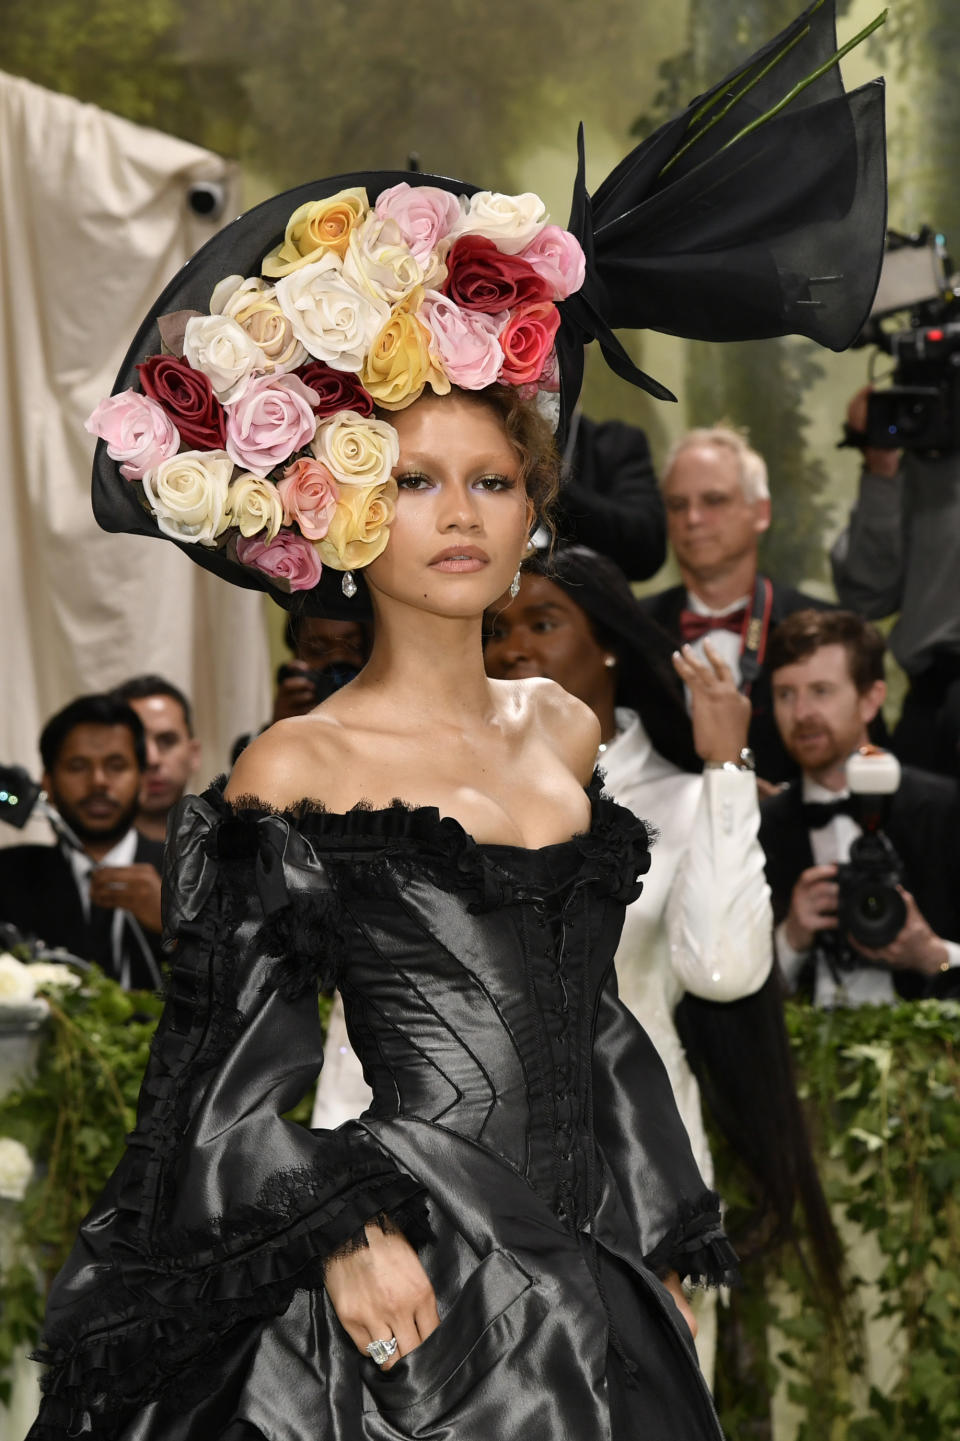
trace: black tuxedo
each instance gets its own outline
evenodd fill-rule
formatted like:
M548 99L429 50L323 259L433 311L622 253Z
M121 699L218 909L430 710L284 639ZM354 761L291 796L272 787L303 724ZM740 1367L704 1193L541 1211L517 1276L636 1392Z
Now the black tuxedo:
M62 947L83 960L95 961L108 974L118 979L106 925L88 922L70 862L59 844L49 845L24 845L0 849L0 921L10 923L26 935L40 938L48 947ZM122 939L122 955L128 958L131 982L135 988L155 989L156 979L145 959L137 939L125 923ZM139 835L134 863L149 863L162 872L163 845ZM143 931L158 966L161 954L159 935Z
M910 767L903 767L901 786L891 802L885 829L902 862L905 888L914 896L917 906L934 931L944 940L960 941L960 865L957 858L960 835L960 795L955 781ZM802 817L802 790L800 781L792 781L788 788L761 802L760 841L765 854L767 879L771 889L775 925L779 925L789 910L793 888L801 873L815 863L808 832ZM897 992L905 998L960 996L960 969L953 969L933 978L914 971L891 970ZM813 961L801 977L801 989L812 990Z
M766 780L779 783L798 775L798 767L783 747L773 714L770 682L766 667L762 668L750 691L752 710L748 742L755 754L758 775ZM678 646L682 643L679 617L688 604L687 587L679 585L642 599L642 603L649 613L668 633ZM835 609L831 604L772 580L770 632L789 615L801 609Z
M616 421L598 423L580 415L568 471L564 475L556 508L557 533L564 544L582 544L614 560L630 580L644 580L655 574L666 557L666 534L664 510L645 433L637 427Z

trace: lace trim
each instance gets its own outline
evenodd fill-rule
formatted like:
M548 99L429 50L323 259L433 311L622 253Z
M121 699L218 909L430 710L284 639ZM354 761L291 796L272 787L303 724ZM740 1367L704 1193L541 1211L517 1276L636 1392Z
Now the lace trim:
M736 1285L738 1278L738 1258L723 1229L719 1197L715 1192L706 1191L694 1202L684 1201L680 1204L678 1221L645 1259L645 1264L656 1274L661 1276L669 1271L676 1271L682 1280L709 1287Z

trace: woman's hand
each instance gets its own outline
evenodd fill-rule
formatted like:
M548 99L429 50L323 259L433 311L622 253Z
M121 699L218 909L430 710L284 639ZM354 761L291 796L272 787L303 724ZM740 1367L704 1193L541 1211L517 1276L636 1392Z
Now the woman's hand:
M409 1354L438 1326L439 1319L433 1287L416 1253L401 1233L384 1233L375 1222L365 1227L368 1246L328 1262L325 1285L339 1320L361 1353L367 1355L366 1347L373 1341L396 1338L398 1344L393 1356L380 1368L388 1371L399 1357Z
M683 1288L679 1275L675 1271L671 1271L661 1278L663 1284L669 1292L690 1332L693 1339L698 1335L698 1324Z
M700 758L706 762L739 762L741 750L746 746L751 713L750 701L739 692L730 669L706 640L704 650L708 665L699 660L691 647L687 645L673 655L674 667L690 693L694 744Z

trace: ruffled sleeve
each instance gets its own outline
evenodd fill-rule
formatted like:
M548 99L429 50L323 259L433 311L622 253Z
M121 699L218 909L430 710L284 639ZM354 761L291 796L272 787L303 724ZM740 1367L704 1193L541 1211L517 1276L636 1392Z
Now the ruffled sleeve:
M282 1118L306 1093L323 1063L316 987L335 984L341 930L338 894L331 872L291 818L262 810L232 811L214 790L182 803L164 884L167 945L171 955L169 994L141 1092L136 1129L104 1194L84 1222L78 1240L51 1293L40 1359L48 1364L44 1403L31 1437L116 1437L134 1412L214 1358L221 1347L237 1347L267 1317L283 1312L297 1288L321 1286L325 1258L354 1242L370 1219L401 1224L415 1244L427 1233L423 1189L385 1154L364 1129L352 1122L334 1131L312 1131Z
M638 1239L645 1264L658 1275L674 1269L683 1278L712 1285L729 1283L736 1275L737 1256L723 1232L718 1195L707 1188L695 1162L664 1065L648 1036L618 996L615 972L612 967L600 997L593 1052L594 1131L608 1184L596 1218L598 1237L609 1224Z

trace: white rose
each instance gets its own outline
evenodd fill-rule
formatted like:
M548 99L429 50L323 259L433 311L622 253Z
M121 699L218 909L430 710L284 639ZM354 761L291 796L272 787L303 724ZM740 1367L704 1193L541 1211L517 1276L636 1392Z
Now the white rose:
M33 1176L34 1166L28 1151L21 1142L9 1137L0 1137L0 1198L15 1201L21 1201Z
M224 450L182 452L164 461L154 470L146 472L143 478L143 489L163 534L177 540L211 545L228 524L225 513L229 482L234 470L233 462Z
M0 1007L4 1004L15 1004L31 1000L35 995L36 987L29 968L7 951L0 955Z
M274 539L283 523L284 511L277 487L272 481L249 474L242 474L229 484L226 512L230 524L237 526L246 538L264 532L263 539L268 542Z
M35 962L29 964L28 969L36 989L74 990L80 988L82 984L81 978L66 965L52 962Z
M218 283L211 297L210 312L224 315L236 321L259 348L262 354L259 370L266 374L287 374L308 360L308 352L294 334L290 320L283 312L277 300L275 287L255 276L246 278L235 274Z
M395 220L371 214L362 224L351 231L348 247L343 259L342 272L344 278L359 291L392 307L423 282L423 269L403 237Z
M387 482L399 459L399 437L393 426L376 418L362 416L355 412L343 411L319 426L311 448L315 457L323 463L337 480L347 484L370 486Z
M207 316L194 316L187 322L184 335L184 357L192 367L206 375L218 399L225 405L239 398L253 374L266 363L263 352L237 321L220 314Z
M386 303L357 290L342 277L340 259L332 252L328 252L318 261L295 270L278 281L276 288L277 299L297 338L312 356L339 370L358 372L374 340L389 317L390 309Z
M544 203L538 196L529 192L514 196L482 191L470 197L465 214L457 224L454 232L457 236L467 234L483 236L492 240L503 253L518 254L531 242L547 222L548 216Z

